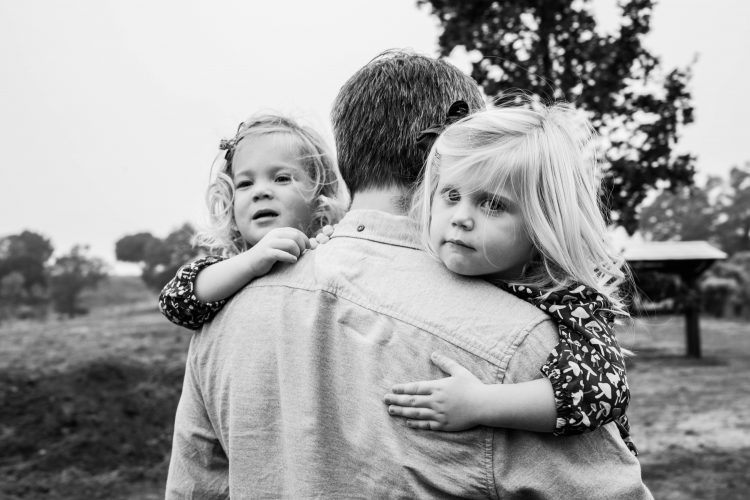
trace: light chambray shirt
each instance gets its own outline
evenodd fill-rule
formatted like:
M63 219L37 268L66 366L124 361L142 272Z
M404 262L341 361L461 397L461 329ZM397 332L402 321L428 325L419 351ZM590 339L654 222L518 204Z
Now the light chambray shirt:
M548 317L534 307L481 280L455 276L420 249L416 226L407 218L376 211L352 210L338 225L330 242L245 287L191 340L182 395L177 411L166 497L203 499L304 498L346 499L359 498L646 499L652 497L642 482L639 463L626 447L613 424L581 436L559 437L545 434L480 427L461 432L420 431L405 427L405 420L389 416L383 398L393 384L446 376L429 361L434 350L452 357L486 383L520 382L541 377L539 369L558 340L556 327Z

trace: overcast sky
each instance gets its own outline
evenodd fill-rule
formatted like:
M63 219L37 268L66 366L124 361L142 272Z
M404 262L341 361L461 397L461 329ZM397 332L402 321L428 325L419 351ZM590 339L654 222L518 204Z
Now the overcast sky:
M58 254L77 244L90 244L92 254L113 262L115 241L125 235L147 230L161 238L185 221L197 222L203 215L203 193L219 139L233 134L238 123L258 109L291 113L331 135L327 116L335 94L348 77L382 50L404 46L429 55L436 55L439 28L428 12L409 0L230 1L148 0L0 0L0 237L29 229L50 237ZM665 67L684 66L697 56L692 85L697 122L686 130L679 149L697 154L701 174L726 174L730 167L750 160L750 102L746 90L750 84L750 2L739 0L662 0L656 7L647 46L662 58ZM614 26L614 0L594 0L604 26Z

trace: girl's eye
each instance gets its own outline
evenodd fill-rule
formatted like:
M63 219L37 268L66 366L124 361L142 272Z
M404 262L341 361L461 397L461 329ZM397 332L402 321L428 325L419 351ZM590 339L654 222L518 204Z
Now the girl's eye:
M251 187L253 185L253 181L247 180L243 180L239 182L238 182L235 187L237 189L242 189Z
M492 213L507 211L507 205L502 199L493 197L492 198L488 198L484 200L481 204L483 208L489 212L494 212Z
M275 181L275 182L280 183L287 183L291 182L294 178L290 175L286 174L280 174L276 176Z
M449 202L455 203L460 202L461 196L458 190L452 188L443 190L442 195L445 200Z

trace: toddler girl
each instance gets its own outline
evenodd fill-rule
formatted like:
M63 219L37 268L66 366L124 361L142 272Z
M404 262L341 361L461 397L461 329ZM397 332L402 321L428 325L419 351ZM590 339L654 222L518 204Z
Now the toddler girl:
M420 220L425 247L450 270L462 275L482 277L541 308L558 322L560 341L541 370L546 378L518 384L484 384L457 363L436 352L432 361L450 376L442 379L395 385L385 399L390 415L405 417L407 426L419 429L457 431L480 425L542 431L563 435L586 432L614 420L631 450L635 453L624 412L630 399L622 352L612 332L614 317L627 315L617 287L624 280L623 264L607 241L606 228L598 202L595 155L586 155L592 140L592 126L578 118L570 106L559 104L553 106L495 107L458 120L440 133L430 151L423 181L414 206ZM459 102L453 105L448 120L469 110Z
M334 160L319 134L285 117L274 115L255 116L241 124L234 139L221 141L220 149L227 151L218 164L218 171L210 183L206 195L209 212L209 225L195 236L195 242L209 249L212 254L184 265L162 290L159 300L160 311L173 323L197 330L222 308L226 300L252 280L266 274L276 262L295 262L304 250L315 245L316 241L308 238L327 226L336 223L348 208L349 196Z

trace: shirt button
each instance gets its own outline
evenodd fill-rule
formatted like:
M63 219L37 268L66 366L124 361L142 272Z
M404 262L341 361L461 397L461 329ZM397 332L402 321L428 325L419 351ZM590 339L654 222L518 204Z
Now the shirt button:
M363 225L359 225L356 229L358 232L362 232L365 228L365 226Z

